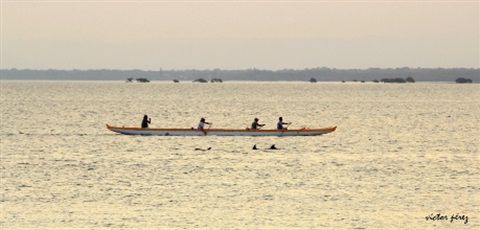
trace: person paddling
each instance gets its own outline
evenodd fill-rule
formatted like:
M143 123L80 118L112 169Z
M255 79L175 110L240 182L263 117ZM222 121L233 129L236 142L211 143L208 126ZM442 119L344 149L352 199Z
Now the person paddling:
M148 128L148 127L151 122L151 118L150 118L146 115L144 115L141 125L142 128Z
M204 125L206 124L210 125L213 123L209 122L206 122L205 118L201 118L201 119L198 125L198 129L202 130L206 136L207 133L204 129Z
M284 128L283 125L290 125L291 123L292 122L286 123L288 122L283 122L283 117L279 117L279 121L277 123L277 129L281 130L284 129L286 129L286 127Z
M265 126L265 124L262 124L258 123L259 119L257 118L256 117L251 125L251 129L254 130L261 129L259 128Z

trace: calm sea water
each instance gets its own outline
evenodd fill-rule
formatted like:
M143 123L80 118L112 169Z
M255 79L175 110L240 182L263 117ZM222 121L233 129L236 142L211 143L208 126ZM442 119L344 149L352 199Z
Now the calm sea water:
M0 229L34 228L45 229L93 228L172 229L187 228L228 229L480 229L480 159L479 155L480 117L480 85L440 83L395 84L355 83L228 82L221 84L205 84L158 82L148 84L86 81L0 81L1 90ZM193 127L204 116L218 128L246 128L256 116L273 129L279 115L292 124L290 128L338 126L336 133L314 137L178 137L126 136L107 131L105 124L139 126L144 113L152 118L151 126L170 127ZM267 150L274 143L279 150ZM206 147L213 147L208 151L195 151ZM262 149L255 151L251 149L254 144Z

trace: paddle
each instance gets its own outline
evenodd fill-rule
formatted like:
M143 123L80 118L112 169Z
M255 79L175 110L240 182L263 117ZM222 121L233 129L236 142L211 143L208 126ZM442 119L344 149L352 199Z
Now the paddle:
M266 125L264 124L260 125L257 125L257 130L259 130Z
M281 133L280 133L279 137L282 135L285 130L287 130L288 126L292 123L290 122L289 122L286 127L283 128Z
M209 125L206 131L202 129L203 133L204 131L205 137L207 134L208 129L209 130L213 123L211 122L207 124L209 124Z

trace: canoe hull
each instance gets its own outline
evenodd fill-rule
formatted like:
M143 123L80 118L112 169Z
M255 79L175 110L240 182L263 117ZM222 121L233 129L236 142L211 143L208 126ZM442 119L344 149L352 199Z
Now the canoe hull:
M149 128L127 127L121 127L111 126L107 124L107 129L114 132L127 135L135 135L158 136L316 136L325 134L336 131L336 126L332 127L325 128L311 129L307 128L299 129L271 130L226 129L205 129L206 133L200 130L191 128L192 129L166 128Z

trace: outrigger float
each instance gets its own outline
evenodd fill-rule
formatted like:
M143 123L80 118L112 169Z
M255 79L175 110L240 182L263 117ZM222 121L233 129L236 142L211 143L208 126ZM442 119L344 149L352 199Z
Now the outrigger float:
M261 129L257 130L245 129L229 129L207 128L203 130L192 128L146 128L118 126L113 126L106 124L107 129L114 132L127 135L136 135L159 136L316 136L330 133L335 131L337 127L336 126L323 128L312 128L290 129L276 130L278 129Z

